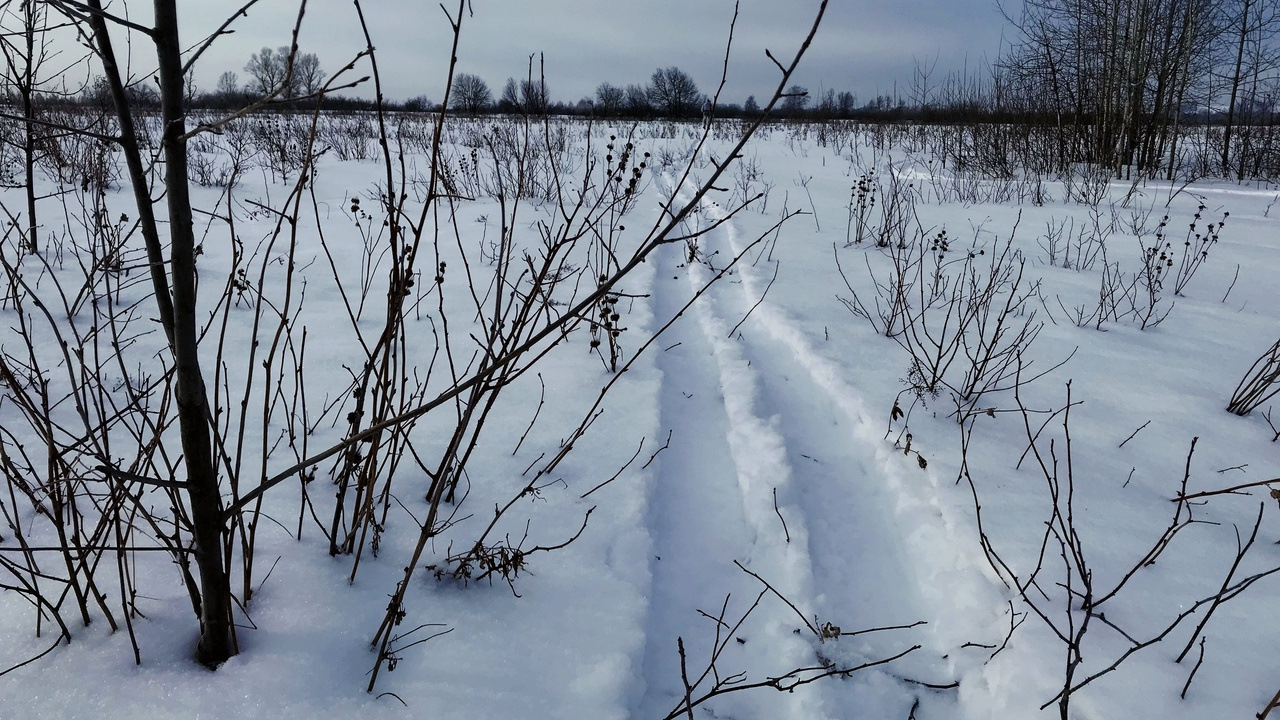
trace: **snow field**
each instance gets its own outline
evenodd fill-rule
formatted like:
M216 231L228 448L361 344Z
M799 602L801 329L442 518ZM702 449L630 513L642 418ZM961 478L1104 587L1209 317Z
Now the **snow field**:
M693 675L704 670L721 607L731 625L763 588L733 561L767 579L813 623L837 625L846 636L819 642L786 604L768 595L729 643L717 669L759 680L824 660L851 666L922 646L897 662L783 693L764 690L721 697L695 716L743 718L909 717L925 718L1056 718L1057 707L1038 710L1061 687L1065 649L1051 631L1006 587L981 552L970 489L959 483L959 429L944 398L915 409L907 422L925 467L894 445L890 410L907 374L908 355L844 309L833 252L856 284L868 282L862 256L877 264L876 249L843 247L849 188L864 169L929 182L923 164L898 153L892 167L870 167L853 144L840 149L781 125L748 150L774 184L766 201L737 214L699 240L695 259L681 242L658 250L623 287L624 361L738 253L745 256L616 380L599 415L536 496L523 498L494 534L529 547L563 542L589 520L579 540L553 553L535 553L514 584L438 581L421 567L407 597L404 644L450 631L405 650L372 696L362 692L374 657L367 645L413 545L427 481L414 464L402 465L380 553L365 555L351 585L351 557L334 557L310 518L297 540L298 488L287 482L266 495L253 597L240 634L242 653L212 675L190 664L194 620L171 562L159 552L138 563L148 592L137 624L144 665L135 668L127 639L96 622L65 647L0 679L0 718L266 717L662 718L683 696L676 638L683 638ZM1098 587L1113 587L1169 523L1192 437L1198 437L1188 488L1192 492L1275 477L1280 451L1260 413L1240 419L1222 410L1239 377L1277 331L1275 189L1200 183L1171 198L1171 228L1186 220L1204 197L1207 219L1231 211L1221 242L1158 326L1076 327L1062 310L1097 297L1099 271L1049 266L1042 247L1046 223L1088 216L1051 185L1045 206L941 203L923 191L916 207L921 228L989 248L1013 235L1043 301L1027 308L1046 324L1028 354L1038 370L1069 362L1023 389L1023 402L1035 412L1062 407L1069 379L1077 525ZM1275 692L1273 576L1218 609L1206 628L1205 660L1184 700L1178 698L1194 661L1173 662L1204 612L1074 696L1072 718L1248 716ZM439 563L474 537L583 420L610 376L582 333L557 349L498 402L468 472L467 497L452 527L430 546L423 566ZM324 158L314 188L319 213L300 224L299 268L306 279L307 390L312 409L332 401L362 357L332 276L359 285L363 240L346 211L352 197L376 195L377 166ZM1241 533L1249 532L1264 491L1215 498L1193 508L1197 520L1153 566L1141 569L1105 611L1129 635L1145 639L1190 604L1217 591ZM983 529L1014 571L1024 576L1036 564L1050 507L1043 477L1024 453L1028 441L1010 392L982 401L998 412L975 420L968 460L983 507ZM481 198L437 219L459 233L422 267L447 261L445 309L460 339L477 328L461 260L498 231L498 203ZM4 666L42 651L50 640L31 638L31 609L12 593L0 593ZM1096 620L1085 640L1083 676L1102 669L1129 647L1124 635ZM441 310L431 296L414 319L406 350L413 363L430 363ZM1058 623L1081 612L1061 588L1061 560L1051 546L1041 580L1045 609ZM681 157L692 142L684 128L640 126L633 139L639 149ZM1273 506L1268 504L1259 538L1240 577L1280 565ZM213 229L200 262L210 297L222 283L234 247ZM673 191L669 177L647 187L626 225L648 226ZM238 204L240 237L249 253L272 231L271 219ZM515 227L523 247L534 247L552 208L524 206ZM421 420L419 452L438 454L452 418L447 411ZM1110 257L1132 272L1138 239L1119 224L1108 239ZM271 302L282 298L280 250L261 247ZM279 203L282 190L264 177L245 180L240 196ZM254 341L238 306L227 338L234 360ZM1138 197L1158 218L1175 189L1151 182ZM310 492L326 524L334 505L325 467ZM723 221L730 204L721 193L689 224ZM342 422L321 424L308 440L314 450L342 433ZM1041 448L1065 449L1060 416L1045 427ZM784 212L807 210L749 248ZM853 636L847 632L919 621L921 626ZM375 302L357 323L368 332L379 325ZM243 379L232 373L223 392L237 402ZM198 190L201 205L218 207L217 191ZM319 232L335 254L335 272L319 248ZM128 208L128 197L112 190L109 207ZM385 292L379 265L368 297ZM734 134L712 141L712 155Z

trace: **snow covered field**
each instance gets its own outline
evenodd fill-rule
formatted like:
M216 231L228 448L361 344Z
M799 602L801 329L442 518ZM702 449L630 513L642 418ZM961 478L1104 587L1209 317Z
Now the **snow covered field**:
M675 234L690 238L660 245L564 334L543 340L478 419L463 393L414 421L362 499L376 509L364 522L335 496L333 458L263 493L250 571L242 572L243 540L234 539L233 591L253 596L237 613L240 654L212 673L190 659L197 626L176 564L156 536L166 528L131 520L127 572L116 573L117 553L92 551L103 602L89 601L85 628L60 553L20 550L58 544L53 522L20 487L46 463L13 379L0 400L5 469L0 669L47 651L59 635L22 583L38 584L66 621L73 640L0 677L0 718L248 717L657 718L684 716L683 703L720 691L691 711L694 718L1058 718L1067 686L1070 718L1252 717L1280 690L1273 605L1280 565L1275 503L1265 485L1178 501L1177 497L1269 480L1280 465L1267 402L1243 418L1224 409L1252 362L1280 336L1274 187L1213 183L1073 183L1074 201L1062 180L996 180L970 175L931 153L930 128L767 126ZM446 130L450 201L431 206L412 284L388 290L388 273L405 259L386 249L385 173L362 117L322 119L339 128L306 184L288 164L253 154L234 187L197 187L201 295L209 384L240 480L227 503L345 434L359 400L352 386L377 343L389 290L413 299L379 397L394 410L434 396L483 363L496 307L539 291L537 260L568 229L583 235L546 280L548 319L586 297L692 196L737 139L737 122L718 123L700 149L700 125L533 125L535 197L495 199L501 143L525 141L517 121L457 120ZM138 238L128 235L131 195L113 185L101 197L72 186L44 202L47 242L40 255L19 253L13 232L0 242L12 282L0 303L2 354L11 369L38 365L54 387L67 387L111 340L92 320L118 282L117 308L139 301L122 362L93 360L115 398L160 373ZM405 123L404 218L417 223L429 160L412 146L428 123ZM461 485L415 558L437 468L456 473ZM72 460L67 494L106 497L92 458ZM121 267L88 272L90 247L119 226ZM371 647L408 566L412 567L392 642ZM617 193L635 177L635 192L583 222L573 199ZM135 505L170 517L166 488L137 484ZM233 155L231 134L204 149L215 177ZM460 467L446 463L457 426L474 447ZM132 588L139 666L120 607ZM91 532L99 510L84 506L84 546L111 544ZM69 429L70 399L44 412ZM334 527L360 552L331 552ZM98 282L68 314L87 274ZM616 190L605 191L628 143ZM172 456L131 472L157 472Z

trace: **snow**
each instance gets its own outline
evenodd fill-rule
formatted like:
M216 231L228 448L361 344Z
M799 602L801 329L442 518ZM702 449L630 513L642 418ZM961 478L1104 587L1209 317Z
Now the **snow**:
M1260 409L1243 419L1224 410L1235 384L1274 337L1280 316L1272 186L1145 183L1125 208L1130 183L1113 182L1098 210L1067 201L1061 182L1046 181L1047 203L955 201L939 190L969 181L897 147L886 153L855 127L837 143L802 125L764 132L746 151L767 199L734 213L739 191L714 192L682 230L707 230L693 249L682 242L662 247L625 279L620 342L627 371L613 375L580 329L504 392L482 435L455 523L431 543L406 595L405 639L395 668L365 693L375 655L369 645L417 539L427 479L406 460L377 555L337 556L309 516L298 537L299 489L289 482L267 491L256 551L253 599L239 616L240 654L212 673L191 661L196 624L173 564L162 552L138 554L140 666L124 631L72 623L73 641L0 677L0 718L224 717L663 718L683 700L679 637L692 681L706 668L717 637L725 641L715 669L753 683L826 662L847 668L907 653L897 660L779 693L767 688L723 695L694 710L698 718L1056 718L1068 651L1037 611L1062 628L1084 617L1078 597L1068 597L1063 557L1046 528L1054 507L1012 391L982 396L967 441L946 394L911 404L908 351L847 310L836 256L854 290L873 299L870 272L885 273L888 253L870 243L845 246L850 190L863 172L911 183L923 236L945 228L959 252L1011 244L1025 262L1024 289L1039 284L1021 316L1045 323L1025 355L1037 377L1018 391L1042 453L1066 461L1062 417L1069 382L1074 524L1099 597L1119 582L1169 525L1193 437L1188 493L1275 477L1280 453ZM296 333L307 326L304 393L312 413L337 399L364 355L353 328L376 334L387 259L361 250L378 242L380 163L324 157L303 198L297 233ZM1258 713L1275 692L1273 575L1220 606L1204 628L1204 658L1184 698L1179 696L1198 655L1174 662L1208 607L1071 697L1071 718L1244 716ZM1137 639L1158 635L1179 613L1216 592L1263 503L1262 528L1235 581L1280 566L1274 511L1264 488L1206 498L1157 562L1135 573L1085 635L1077 681L1109 666ZM1207 222L1231 212L1218 242L1181 297L1164 290L1165 321L1143 330L1131 319L1077 327L1068 310L1096 300L1103 267L1067 268L1046 262L1045 230L1070 218L1080 228L1106 217L1108 260L1135 273L1140 250L1132 226L1168 213L1175 242L1202 201ZM457 334L478 329L465 272L482 294L488 265L477 251L497 233L504 208L482 196L437 219L449 230L423 268L447 262L443 299L429 294L412 316L405 358L425 373L445 310ZM586 530L562 550L533 554L513 582L436 580L429 568L473 541L492 517L565 444L612 380L599 414L533 496L521 497L494 536L547 547ZM733 127L719 128L682 185L680 164L700 129L655 122L629 136L656 159L626 226L653 226L668 199L687 200L734 138ZM270 171L245 174L230 205L249 274L265 273L266 302L283 303L287 250L266 207L285 209L292 186ZM0 592L0 668L45 651L57 636L49 623L34 637L34 610L18 593ZM223 405L238 403L251 336L250 298L229 310ZM200 264L203 312L210 313L234 259L225 224L209 222ZM454 411L449 406L418 421L416 447L433 469ZM551 205L532 202L521 207L514 228L527 247L556 216ZM599 154L616 128L565 124L570 152ZM353 324L334 277L354 288L368 275L370 302ZM312 452L341 437L342 404L306 439ZM12 304L2 305L4 354L24 353ZM201 209L229 212L220 188L195 188ZM252 478L262 462L253 418L243 467ZM314 487L309 495L324 526L333 513L332 492ZM1007 568L992 567L980 541L974 496L980 498L982 529ZM104 200L112 216L129 213L130 194L111 187ZM1043 554L1043 568L1024 598L1010 586L1009 569L1025 581ZM71 277L74 262L45 271L28 255L27 276ZM153 333L129 357L144 363L161 343ZM19 433L20 415L5 399L0 422ZM295 460L282 450L267 460L268 476ZM465 159L468 127L463 123L451 151ZM36 516L19 498L16 512L30 525ZM56 346L36 349L53 368ZM356 196L371 218L348 212ZM815 637L830 622L840 637ZM758 595L761 603L727 636ZM576 182L582 157L563 176Z

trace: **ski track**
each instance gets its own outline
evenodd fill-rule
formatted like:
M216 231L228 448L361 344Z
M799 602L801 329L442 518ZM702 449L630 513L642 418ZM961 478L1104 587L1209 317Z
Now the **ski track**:
M741 265L697 301L662 343L656 362L663 375L660 422L673 433L649 492L648 523L653 542L652 575L643 663L646 687L636 717L662 717L679 699L679 662L674 638L685 637L691 675L700 672L695 648L705 648L715 627L695 611L717 612L726 593L750 601L761 586L731 565L735 558L765 578L811 619L840 625L843 631L927 621L923 626L824 642L820 652L838 662L855 664L885 657L919 644L921 649L884 670L862 671L851 682L826 681L786 695L764 690L727 707L731 717L841 718L883 711L906 714L916 698L922 702L916 717L957 717L967 695L987 696L983 650L961 649L965 643L1000 643L1007 602L978 551L976 532L966 518L946 504L938 478L888 446L841 367L826 357L785 311L764 298L763 271ZM725 663L722 672L750 671L754 680L812 663L814 639L794 633L801 622L789 608L771 609L766 622ZM669 318L714 272L700 262L683 263L684 245L661 252L653 285L658 318ZM707 257L735 256L743 247L731 219L699 241ZM902 677L933 683L961 682L959 693L927 691ZM723 220L718 207L705 206L709 221ZM976 697L975 709L989 704L989 697Z
M700 300L675 327L656 361L662 373L661 424L672 431L670 447L659 457L660 467L650 491L648 524L653 543L652 580L643 665L647 686L637 717L661 717L680 700L680 673L676 637L685 639L691 675L702 672L715 628L698 610L715 615L730 594L727 620L731 623L762 588L733 565L735 559L759 570L762 563L769 565L768 578L783 588L807 581L807 558L783 541L783 532L771 508L760 503L771 473L784 472L781 443L771 438L766 428L745 415L742 394L751 390L744 382L725 381L725 363L731 363L705 330L718 322ZM745 644L734 643L722 661L721 671L747 670L758 680L781 663L795 668L809 662L804 644L791 632L800 621L788 619L756 632L739 634ZM806 708L813 698L762 691L738 701L737 708L753 707L763 717L819 717ZM672 252L658 262L655 290L658 317L669 317L679 311L685 294ZM770 649L769 662L756 667L750 651L758 647ZM762 462L744 463L741 455L753 446ZM771 571L782 567L791 568L787 577ZM698 281L686 272L689 285ZM732 698L724 706L735 706Z

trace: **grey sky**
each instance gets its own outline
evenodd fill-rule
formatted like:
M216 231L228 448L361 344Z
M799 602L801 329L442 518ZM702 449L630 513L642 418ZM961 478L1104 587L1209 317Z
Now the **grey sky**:
M530 54L544 53L548 86L554 100L571 102L592 94L600 82L645 84L655 68L676 65L689 72L708 93L718 81L733 3L729 0L473 0L474 15L464 16L458 70L479 75L498 93L507 77L526 75ZM937 82L966 63L973 70L997 53L1004 23L993 0L900 0L896 2L832 0L824 23L796 81L814 91L825 88L854 91L861 103L895 88L905 95L917 62L937 65L931 80ZM401 99L424 94L437 102L441 97L448 57L449 27L438 4L429 0L364 0L387 97ZM740 103L749 93L764 97L776 83L777 73L763 53L769 47L780 59L789 58L811 23L817 0L742 0L725 100ZM289 0L264 0L202 59L196 82L211 89L222 70L234 70L245 80L244 63L255 49L286 44L298 5ZM300 39L302 50L317 53L330 75L365 46L350 0L311 0ZM240 1L181 3L185 40L190 44L214 29ZM370 84L355 92L371 98ZM351 77L368 73L366 66Z

